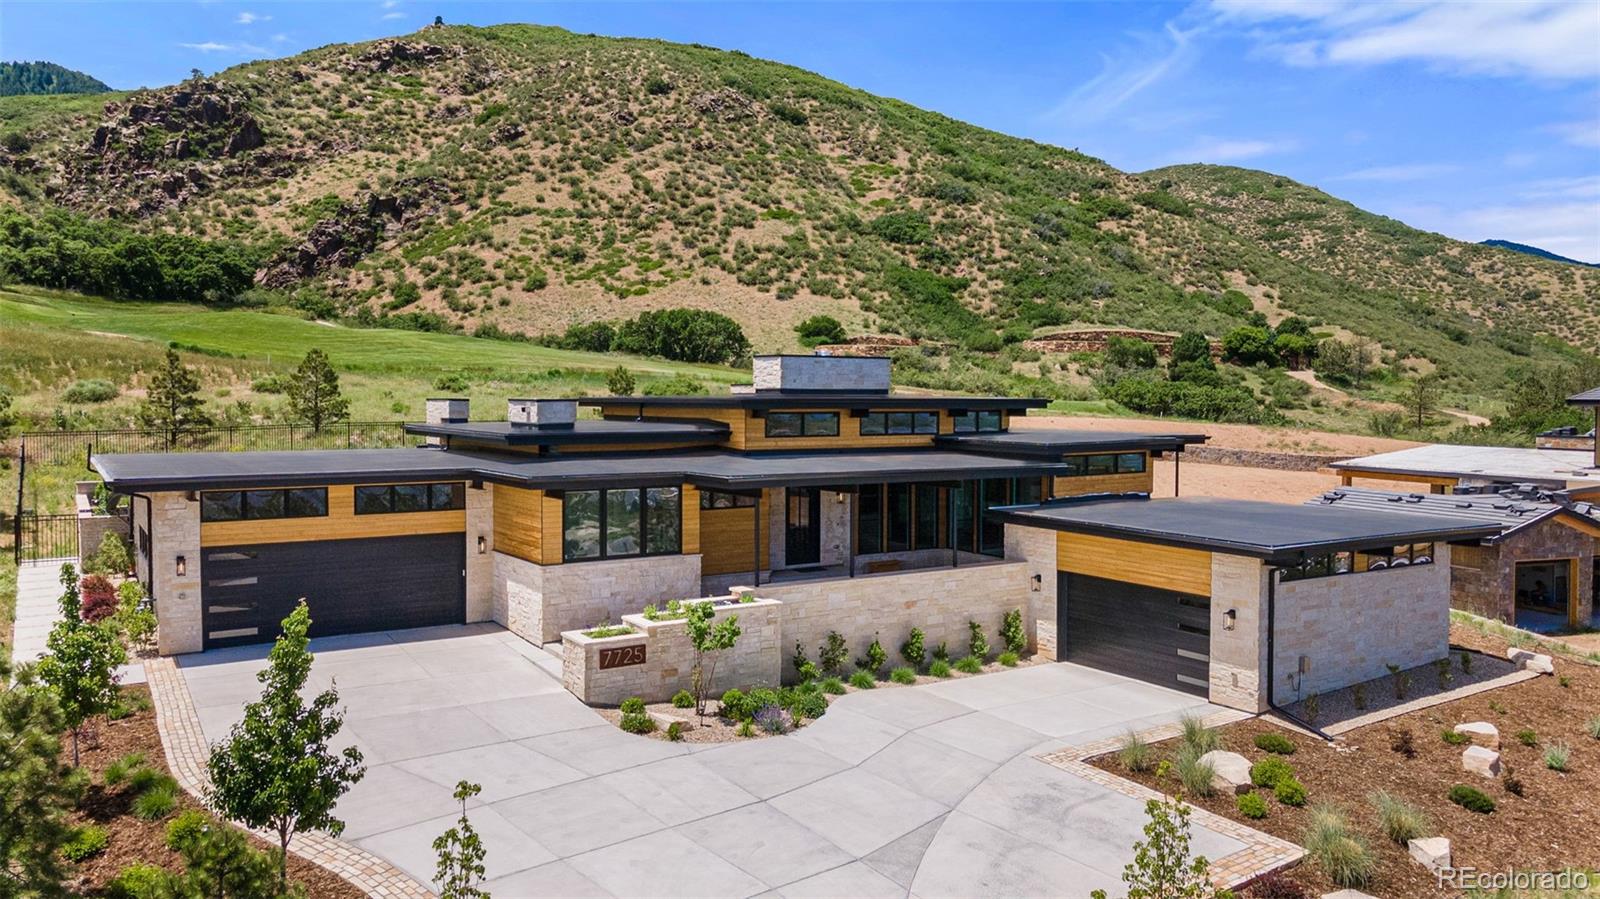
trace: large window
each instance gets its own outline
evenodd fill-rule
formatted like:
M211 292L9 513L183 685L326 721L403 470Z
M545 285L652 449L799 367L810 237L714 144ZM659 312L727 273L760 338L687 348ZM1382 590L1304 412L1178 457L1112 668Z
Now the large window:
M916 549L930 549L948 546L948 540L941 526L940 487L929 484L869 484L858 487L856 513L857 553L863 555L887 552L900 552Z
M953 433L970 433L997 432L1002 430L1002 413L996 410L968 412L952 415Z
M765 419L765 433L767 437L838 436L839 430L839 417L837 412L767 412Z
M563 559L567 561L673 554L681 551L681 489L677 487L656 487L579 491L567 491L563 496Z
M323 487L307 488L237 491L206 491L201 494L201 521L208 522L313 517L319 517L328 515L327 489Z
M1382 571L1433 563L1434 547L1433 543L1419 543L1358 552L1335 552L1309 556L1297 565L1280 568L1280 581L1292 581L1354 573Z
M755 497L722 491L708 490L701 490L700 495L700 507L704 510L713 510L754 507L756 503Z
M1004 523L983 514L989 510L1000 506L1034 503L1040 501L1042 494L1042 481L1038 478L1014 478L963 482L960 488L952 491L951 497L954 533L957 547L961 550L994 556L1004 556Z
M884 484L866 484L859 488L857 498L857 552L861 554L873 554L883 552L883 508Z
M864 436L902 435L918 434L936 435L940 426L937 412L868 412L860 420L860 434Z
M381 514L456 510L465 509L465 486L459 482L447 483L382 485L374 486L359 486L355 488L354 504L356 514Z
M1069 467L1064 476L1098 476L1114 474L1143 473L1146 469L1146 454L1140 453L1100 454L1069 456L1064 459L1064 463Z

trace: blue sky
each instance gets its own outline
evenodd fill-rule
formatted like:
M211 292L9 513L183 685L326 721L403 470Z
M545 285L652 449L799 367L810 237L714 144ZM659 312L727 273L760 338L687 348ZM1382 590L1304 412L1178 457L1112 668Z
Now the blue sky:
M1276 171L1417 226L1469 240L1501 237L1600 262L1600 3L1521 2L1372 4L1345 0L1196 0L1190 3L533 3L354 0L347 2L7 2L0 6L0 59L45 59L80 68L119 88L172 84L196 67L211 72L245 60L410 31L441 15L453 23L537 22L585 32L700 42L792 64L996 130L1082 150L1131 172L1183 161L1224 163Z

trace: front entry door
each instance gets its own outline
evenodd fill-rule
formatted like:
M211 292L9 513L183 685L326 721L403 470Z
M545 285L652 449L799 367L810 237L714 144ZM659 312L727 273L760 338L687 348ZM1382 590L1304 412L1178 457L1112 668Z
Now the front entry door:
M820 510L820 491L816 488L786 488L786 520L785 565L789 567L819 564L821 539Z

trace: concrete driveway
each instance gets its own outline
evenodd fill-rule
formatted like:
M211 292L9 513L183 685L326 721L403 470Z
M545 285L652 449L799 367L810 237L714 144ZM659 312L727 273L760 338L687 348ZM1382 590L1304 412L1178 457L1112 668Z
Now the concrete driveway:
M1121 890L1120 874L1145 821L1141 802L1031 758L1033 754L1216 709L1190 696L1076 665L1052 664L922 686L856 693L838 700L823 719L790 736L730 744L689 746L633 737L609 725L560 687L558 659L494 626L476 625L314 640L316 687L336 681L347 712L344 736L366 754L368 774L339 804L346 838L430 883L435 868L431 841L454 822L453 784L464 778L484 786L469 813L487 848L488 890L501 899L528 896L921 896L1085 896L1093 889ZM178 661L208 740L223 736L259 688L253 674L263 665L265 646L185 656ZM1196 826L1193 850L1215 859L1243 847L1235 840Z

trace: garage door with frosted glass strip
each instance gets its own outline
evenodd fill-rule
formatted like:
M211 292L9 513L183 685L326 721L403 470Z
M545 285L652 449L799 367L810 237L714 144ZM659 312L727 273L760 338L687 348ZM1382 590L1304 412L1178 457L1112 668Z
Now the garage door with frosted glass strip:
M312 618L310 634L318 636L463 623L465 614L465 536L461 533L398 537L207 547L203 557L202 623L205 649L270 641L278 637L281 622L304 596Z
M1207 695L1209 688L1210 599L1205 597L1063 571L1058 579L1058 658L1191 693Z

